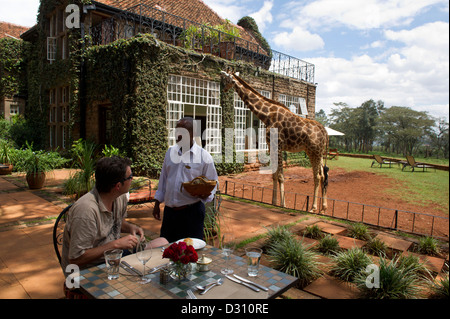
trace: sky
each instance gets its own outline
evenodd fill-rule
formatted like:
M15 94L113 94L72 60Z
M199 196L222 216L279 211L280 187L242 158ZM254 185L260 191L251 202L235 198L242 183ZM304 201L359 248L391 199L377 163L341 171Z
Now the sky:
M316 99L316 111L323 109L328 115L333 108L339 108L333 104L342 102L351 107L357 107L369 99L382 100L386 107L403 106L419 111L427 111L432 117L449 119L449 0L266 0L202 0L222 17L230 20L235 23L244 16L254 17L262 34L274 50L306 61L315 65ZM0 0L0 20L30 27L35 24L39 4L39 0Z

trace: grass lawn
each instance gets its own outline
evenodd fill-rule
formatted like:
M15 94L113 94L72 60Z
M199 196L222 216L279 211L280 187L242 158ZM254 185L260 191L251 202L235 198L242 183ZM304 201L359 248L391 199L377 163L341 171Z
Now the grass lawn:
M418 205L426 207L433 203L441 206L445 208L445 212L448 217L449 207L449 172L439 170L429 169L425 172L417 170L413 172L408 170L402 171L400 166L395 165L390 168L388 166L380 168L376 167L371 168L372 159L365 159L340 156L338 161L328 159L327 164L331 169L336 168L341 168L347 171L367 171L393 178L398 181L398 187L384 190L409 202L414 202Z

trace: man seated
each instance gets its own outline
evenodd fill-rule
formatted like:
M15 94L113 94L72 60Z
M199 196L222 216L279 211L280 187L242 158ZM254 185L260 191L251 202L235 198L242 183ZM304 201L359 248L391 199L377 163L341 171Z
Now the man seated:
M127 196L133 177L131 169L131 161L127 158L114 156L102 158L96 163L95 180L95 187L88 193L83 196L74 203L68 213L63 238L62 258L61 265L66 276L71 273L66 273L66 267L70 264L77 264L81 270L104 262L103 252L112 249L123 249L125 254L128 249L133 249L138 244L138 240L144 239L144 232L142 228L125 220L127 213ZM164 246L169 242L164 238L160 237L151 242L152 247ZM120 233L130 233L126 236L120 237Z

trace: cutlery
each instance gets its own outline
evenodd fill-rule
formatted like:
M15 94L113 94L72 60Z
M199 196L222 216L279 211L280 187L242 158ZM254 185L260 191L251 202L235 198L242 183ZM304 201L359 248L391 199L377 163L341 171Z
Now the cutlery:
M235 277L240 280L255 286L265 291L266 291L270 290L268 288L253 282L245 278L239 276L235 274L234 273L234 277Z
M214 283L200 293L202 295L206 293L211 289L216 286L219 286L223 284L223 278L218 279L215 283Z
M141 272L133 267L125 261L121 261L121 264L125 265L128 268L136 274L140 276L143 276Z
M188 289L187 292L188 297L190 297L187 299L197 299L197 298L192 291L193 290Z
M249 284L243 281L239 280L236 278L234 278L228 275L225 275L225 277L226 277L232 281L233 281L240 284L245 286L257 292L261 291L259 290L261 289L256 288L256 287Z
M132 275L137 275L134 271L126 266L121 262L120 265L120 267L124 269L126 271Z
M194 287L198 290L201 290L202 291L206 289L211 285L215 284L223 278L219 278L217 281L213 282L210 283L205 285L205 286L197 285Z
M162 268L168 265L169 265L169 263L165 263L165 264L160 265L150 269L148 273L148 274L152 274L156 272Z

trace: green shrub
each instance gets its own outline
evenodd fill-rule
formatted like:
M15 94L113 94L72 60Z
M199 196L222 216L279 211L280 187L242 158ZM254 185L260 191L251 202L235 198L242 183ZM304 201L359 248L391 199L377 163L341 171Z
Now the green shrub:
M268 253L269 261L272 262L275 268L290 275L297 277L299 280L299 286L304 287L322 274L321 270L319 268L320 263L317 260L318 255L312 251L304 247L299 241L292 237L285 240L277 242L269 248Z
M368 226L360 223L356 223L358 224L354 224L349 228L348 233L349 236L357 239L364 240L368 240L370 239L369 228Z
M334 254L338 252L341 248L340 248L338 240L334 237L330 235L327 235L319 241L318 245L316 247L317 250L324 254Z
M431 290L431 293L430 298L435 299L448 299L449 297L449 276L448 272L442 275L442 278L433 280L430 280L428 283Z
M421 261L419 257L410 254L408 255L402 255L398 258L398 262L397 266L400 268L408 269L417 273L417 275L424 276L430 275L429 271L425 265L425 263Z
M294 234L290 231L284 226L278 226L280 225L277 226L272 228L268 230L266 242L265 243L265 247L270 247L276 244L277 243L292 239Z
M356 284L360 291L363 298L376 299L408 299L417 298L423 286L423 282L421 277L413 267L404 267L400 265L397 258L390 261L382 257L380 258L379 273L379 287L368 287L366 281L369 275L374 275L374 273L368 273L364 270L355 279Z
M312 226L307 226L304 232L304 235L307 237L315 239L320 239L324 237L324 233L321 230L317 225L310 225Z
M337 253L336 257L333 257L334 265L331 270L331 273L335 276L345 281L353 282L360 273L366 269L366 267L372 263L371 258L360 248L356 247L342 252Z
M432 255L438 255L440 250L439 245L437 240L431 237L421 237L419 241L418 248L418 252L423 254Z
M57 152L52 151L48 152L41 150L33 151L33 145L26 142L27 147L21 150L14 151L14 160L15 170L29 174L39 172L47 172L62 167L69 161L63 157Z
M370 253L381 257L385 257L386 255L387 247L385 243L379 239L377 238L376 238L369 240L369 242L365 245L365 249Z

